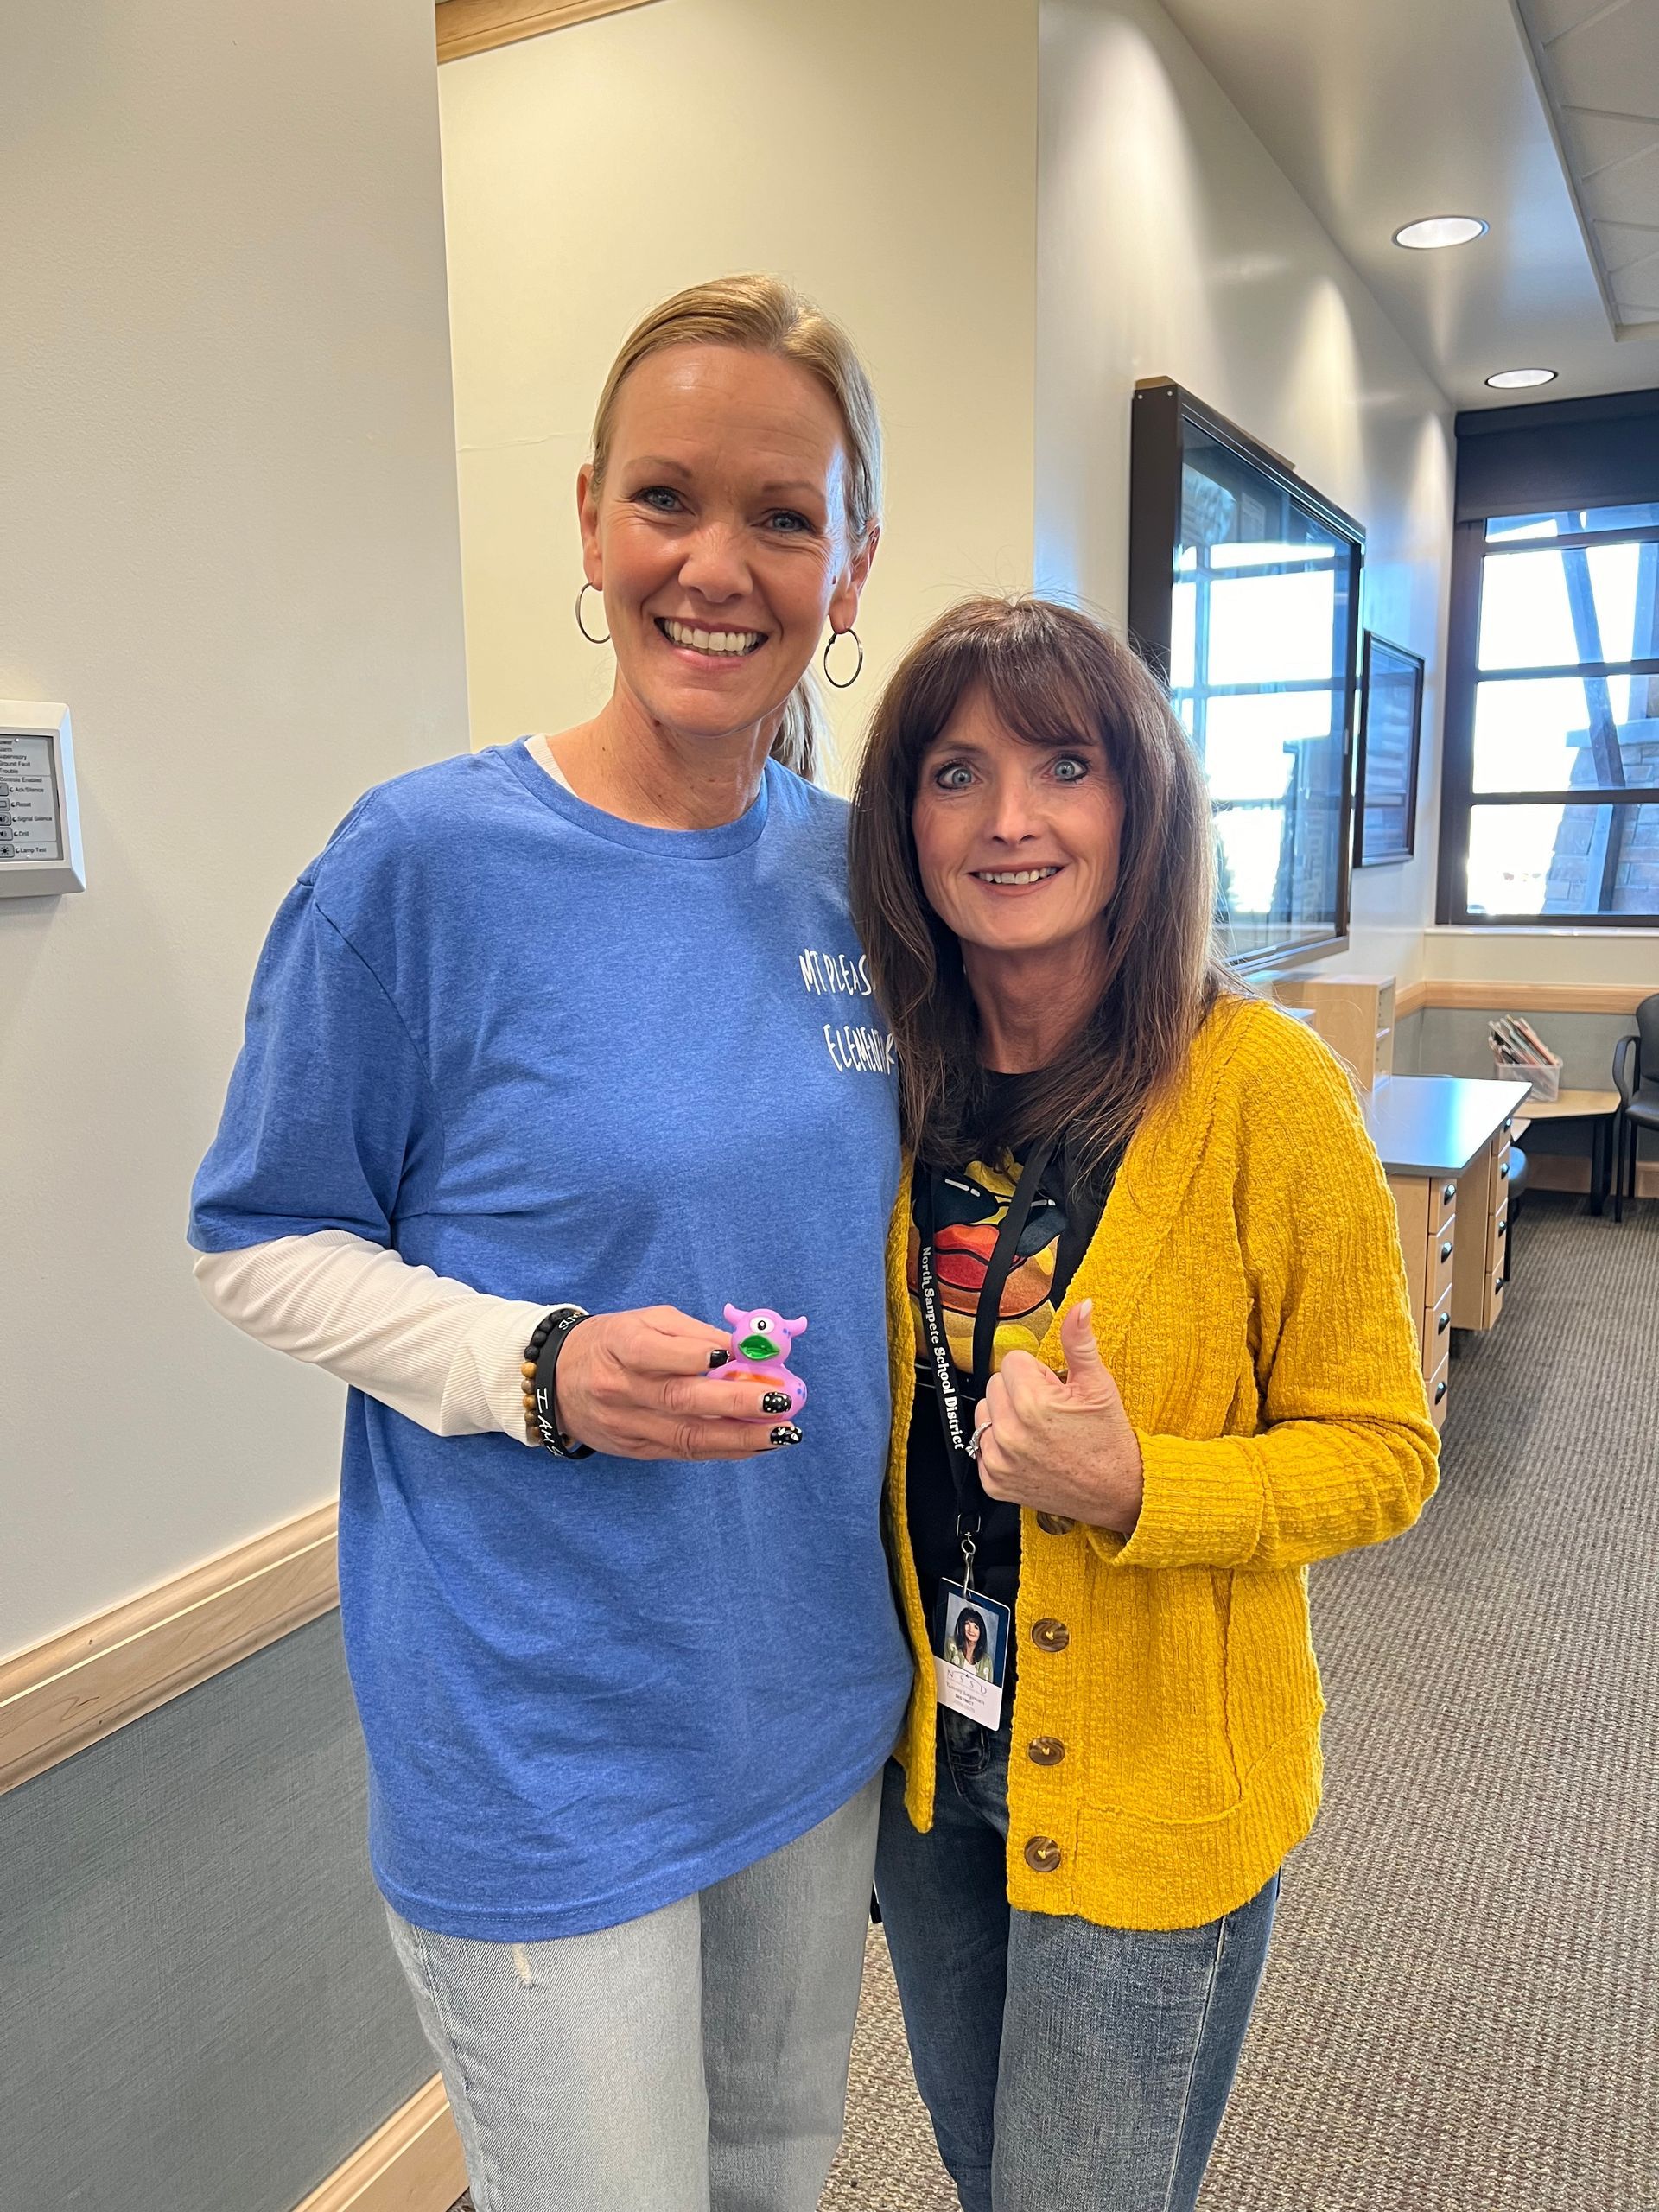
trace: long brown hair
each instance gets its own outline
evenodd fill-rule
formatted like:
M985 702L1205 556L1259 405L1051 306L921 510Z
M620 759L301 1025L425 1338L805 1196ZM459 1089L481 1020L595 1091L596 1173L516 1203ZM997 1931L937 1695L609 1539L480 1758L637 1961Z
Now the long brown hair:
M1094 1011L1052 1065L1023 1089L1015 1121L1004 1133L1014 1143L1064 1133L1079 1172L1092 1176L1125 1144L1150 1103L1179 1073L1205 1014L1233 984L1213 950L1215 868L1210 807L1201 767L1159 683L1130 647L1088 615L1049 600L1021 596L968 599L941 616L912 646L889 681L875 709L853 802L850 854L852 913L868 953L874 989L899 1047L905 1139L925 1160L958 1166L988 1138L988 1088L979 1056L977 1015L956 936L931 909L923 888L911 823L921 759L966 698L979 693L1010 731L1026 741L1098 743L1121 786L1124 802L1118 883L1100 921L1105 951L1104 982Z
M880 523L883 462L881 427L870 378L847 333L816 305L775 276L749 272L709 280L677 293L653 308L627 335L611 368L595 411L591 457L594 485L601 483L608 461L619 392L628 374L646 357L667 346L687 344L720 345L779 356L796 362L823 383L838 408L847 441L846 525L853 549L863 548ZM811 781L827 728L823 702L810 669L786 700L771 751L785 766Z

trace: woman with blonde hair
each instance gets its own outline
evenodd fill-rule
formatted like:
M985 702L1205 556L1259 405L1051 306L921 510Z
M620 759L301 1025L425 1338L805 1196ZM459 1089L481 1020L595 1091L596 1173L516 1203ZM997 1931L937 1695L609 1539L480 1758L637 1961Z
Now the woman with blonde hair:
M1281 1865L1319 1803L1320 1686L1308 1635L1307 1564L1407 1529L1435 1485L1437 1460L1389 1192L1344 1072L1315 1038L1232 982L1211 956L1212 836L1201 770L1158 684L1128 649L1079 612L1032 599L967 602L941 618L901 664L879 704L854 804L853 907L901 1058L905 1131L916 1165L888 1253L897 1408L888 1517L918 1675L883 1813L877 1884L920 2088L966 2212L1191 2212L1222 2114L1268 1946ZM1016 1628L1001 1701L944 1663L939 1626L968 1593L1013 1611Z
M576 620L616 657L612 696L591 721L425 767L369 792L297 881L266 943L219 1133L197 1179L191 1234L206 1294L238 1326L351 1384L340 1495L340 1599L347 1658L369 1751L372 1859L399 1955L443 2074L480 2212L813 2212L838 2137L867 1920L880 1775L903 1714L909 1672L879 1536L889 1401L880 1254L899 1169L891 1063L849 1040L878 1037L845 900L845 807L810 783L817 728L810 672L822 640L832 681L861 656L852 627L879 534L880 435L869 383L845 334L779 282L742 276L694 287L646 315L611 370L577 488L585 576ZM727 1357L731 1300L810 1316L810 1407ZM842 1626L806 1669L795 1661L806 1597Z

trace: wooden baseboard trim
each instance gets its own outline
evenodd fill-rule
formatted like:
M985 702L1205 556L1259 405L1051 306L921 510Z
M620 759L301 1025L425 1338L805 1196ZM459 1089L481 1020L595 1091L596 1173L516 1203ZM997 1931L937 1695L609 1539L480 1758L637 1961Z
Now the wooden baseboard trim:
M1659 991L1659 976L1649 985L1555 984L1511 981L1449 979L1432 980L1409 988L1425 995L1414 1003L1439 1008L1630 1015L1643 999Z
M21 1784L331 1609L338 1601L335 1560L336 1507L331 1504L292 1521L0 1664L0 1793Z
M435 2076L296 2208L296 2212L448 2212L467 2186L461 2147L440 2078Z
M436 55L440 63L469 56L583 22L652 3L652 0L435 0Z

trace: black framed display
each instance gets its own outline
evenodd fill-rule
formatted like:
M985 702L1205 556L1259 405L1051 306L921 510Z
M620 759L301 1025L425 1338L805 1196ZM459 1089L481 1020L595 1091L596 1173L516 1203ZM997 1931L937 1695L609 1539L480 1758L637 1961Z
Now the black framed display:
M1355 805L1354 866L1357 867L1402 862L1414 855L1424 667L1423 658L1367 631L1364 637Z
M1200 753L1211 791L1220 873L1218 918L1230 957L1244 969L1345 945L1349 912L1351 785L1357 683L1363 527L1297 475L1292 465L1168 379L1139 385L1133 399L1128 624L1135 645L1168 684L1173 706Z

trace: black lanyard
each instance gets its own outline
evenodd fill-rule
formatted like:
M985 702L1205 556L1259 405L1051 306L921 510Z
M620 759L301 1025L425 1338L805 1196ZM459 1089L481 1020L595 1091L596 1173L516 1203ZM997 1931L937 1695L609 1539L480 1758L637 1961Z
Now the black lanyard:
M1006 1211L980 1291L975 1321L971 1373L963 1378L950 1351L935 1268L934 1246L940 1185L949 1180L943 1172L918 1164L912 1179L912 1205L918 1232L918 1287L924 1335L957 1507L957 1533L963 1551L964 1588L971 1587L972 1560L988 1503L969 1451L972 1405L982 1397L993 1370L995 1332L1003 1291L1017 1262L1019 1242L1035 1204L1040 1179L1056 1148L1056 1139L1034 1146L1023 1166Z

